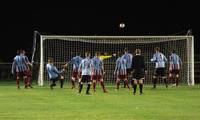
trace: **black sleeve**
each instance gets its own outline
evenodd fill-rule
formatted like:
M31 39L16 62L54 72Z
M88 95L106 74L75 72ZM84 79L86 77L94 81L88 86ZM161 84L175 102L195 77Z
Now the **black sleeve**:
M134 67L134 57L132 58L131 71L133 71Z
M145 61L144 62L144 57L142 55L142 67L145 71L146 70Z

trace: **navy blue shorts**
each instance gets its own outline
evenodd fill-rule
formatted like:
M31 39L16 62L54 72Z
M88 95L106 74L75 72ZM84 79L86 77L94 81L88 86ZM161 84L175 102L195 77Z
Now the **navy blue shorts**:
M156 68L154 71L154 76L163 76L161 77L165 76L165 68Z

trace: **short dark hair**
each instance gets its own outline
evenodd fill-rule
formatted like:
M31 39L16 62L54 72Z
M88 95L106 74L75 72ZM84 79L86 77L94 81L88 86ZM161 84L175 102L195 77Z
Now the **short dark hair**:
M20 54L24 52L23 48L22 50L21 48L19 51Z
M155 51L160 51L160 49L161 48L157 47L156 46Z
M53 58L49 57L48 60L49 63L52 63L54 61Z
M128 52L128 49L126 48L125 47L124 52Z
M76 52L76 55L80 56L82 54L80 52Z
M98 51L94 53L96 54L95 55L99 56L100 55L102 54Z
M21 54L20 53L20 50L19 49L16 51L17 55Z
M122 54L123 56L123 52L118 51L117 54L117 55L119 58Z
M141 50L140 49L136 49L135 52L135 54L141 54Z
M85 52L85 56L88 57L90 56L90 52Z

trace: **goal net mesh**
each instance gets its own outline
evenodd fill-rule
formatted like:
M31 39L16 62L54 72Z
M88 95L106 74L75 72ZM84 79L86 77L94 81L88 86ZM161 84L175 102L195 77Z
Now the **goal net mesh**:
M126 47L130 53L134 54L135 49L138 48L142 50L142 55L144 56L147 73L145 76L144 84L152 84L152 80L154 71L155 63L150 62L150 60L153 56L155 47L159 47L162 53L169 59L169 51L174 49L180 57L183 63L182 68L180 75L180 83L189 85L194 84L193 57L193 36L62 36L42 35L40 42L37 46L37 54L35 58L39 65L38 84L42 86L49 83L48 77L45 68L45 66L49 57L53 58L55 66L60 70L65 63L65 62L70 61L72 57L76 56L76 53L80 53L84 59L84 53L89 51L91 54L91 58L94 57L95 52L100 51L98 52L106 53L109 55L120 52L123 52ZM108 59L103 60L104 64L105 73L104 78L105 83L111 85L115 84L116 78L113 73L115 68L117 57L113 57ZM70 84L72 72L72 65L68 65L65 74L64 72L65 78L65 82ZM166 63L166 75L168 75L168 67L169 63ZM159 79L158 83L163 84L164 81L160 80Z

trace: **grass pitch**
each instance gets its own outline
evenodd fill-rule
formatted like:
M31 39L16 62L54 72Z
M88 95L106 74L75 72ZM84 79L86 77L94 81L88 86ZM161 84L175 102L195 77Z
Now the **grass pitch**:
M97 92L93 93L91 88L92 95L85 95L86 85L83 86L83 90L81 95L77 95L77 89L73 90L70 89L70 86L65 85L63 89L60 89L58 85L52 91L48 86L42 87L36 86L32 89L25 89L22 85L20 90L16 89L15 83L0 83L0 120L200 120L200 85L190 86L182 86L178 88L173 88L169 87L167 90L164 86L158 86L156 90L151 89L151 86L144 85L144 95L139 95L139 86L137 90L137 95L133 96L132 91L128 91L126 88L122 88L118 91L116 91L114 86L107 87L110 93L103 93L99 85L97 88Z

